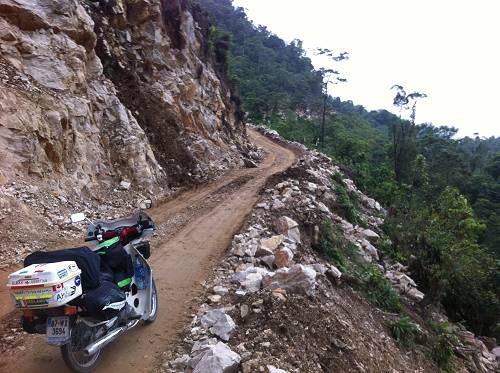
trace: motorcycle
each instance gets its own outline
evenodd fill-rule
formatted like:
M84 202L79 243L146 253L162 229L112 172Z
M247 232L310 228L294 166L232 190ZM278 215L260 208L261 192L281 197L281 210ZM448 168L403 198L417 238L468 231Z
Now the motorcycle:
M155 321L158 311L158 296L152 270L147 261L150 255L150 247L148 239L155 229L154 222L143 211L128 218L107 221L101 220L88 224L85 241L97 244L94 249L85 248L69 249L51 252L39 252L32 254L25 259L25 268L10 275L8 285L17 308L22 310L21 322L24 330L29 333L46 334L48 344L60 347L63 359L71 370L84 373L92 371L97 365L102 355L103 348L140 323L151 323ZM125 262L125 271L109 270L117 267L116 262L121 265ZM129 273L130 277L122 275L117 283L113 282L122 273Z

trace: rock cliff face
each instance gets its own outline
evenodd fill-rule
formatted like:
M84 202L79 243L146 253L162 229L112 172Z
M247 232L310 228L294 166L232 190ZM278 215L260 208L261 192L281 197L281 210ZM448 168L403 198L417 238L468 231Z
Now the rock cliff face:
M209 26L196 22L187 3L173 0L123 0L80 3L76 0L0 0L0 184L22 177L41 178L59 186L76 190L91 189L101 183L112 185L121 179L127 179L151 190L174 182L205 178L220 170L241 163L240 152L247 151L244 128L237 115L237 107L231 100L230 92L210 64L205 37Z
M206 173L235 164L235 150L244 150L244 129L241 125L238 109L224 80L224 72L212 68L216 63L213 42L209 40L209 24L198 8L193 8L186 0L118 0L105 2L93 10L98 38L97 51L104 64L106 73L118 88L118 96L135 114L141 126L146 132L159 161L171 176L182 176L182 170L178 169L179 159L194 177L201 178Z

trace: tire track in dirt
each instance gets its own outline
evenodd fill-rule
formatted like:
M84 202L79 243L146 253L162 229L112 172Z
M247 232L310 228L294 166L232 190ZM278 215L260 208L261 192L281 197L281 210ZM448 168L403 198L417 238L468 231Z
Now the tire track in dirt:
M152 243L153 254L150 260L159 292L159 313L156 322L148 326L138 326L120 338L105 349L103 358L96 372L106 372L135 373L155 371L159 364L161 355L175 339L178 332L190 318L190 302L202 293L200 283L204 280L229 246L233 236L239 229L257 201L260 191L269 177L286 169L293 164L296 158L294 152L281 146L253 130L248 130L249 136L254 143L267 151L267 155L259 167L254 169L240 169L231 171L213 183L184 193L176 198L148 211L158 225L158 234ZM24 342L25 350L16 349L5 353L0 363L0 372L68 372L57 348L46 345L44 336L33 336L29 335Z

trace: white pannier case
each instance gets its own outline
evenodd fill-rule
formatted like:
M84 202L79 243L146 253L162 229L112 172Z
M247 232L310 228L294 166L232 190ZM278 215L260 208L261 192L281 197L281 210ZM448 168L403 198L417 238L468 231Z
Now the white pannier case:
M61 262L42 264L33 264L9 275L7 285L10 289L13 299L17 308L29 309L36 308L48 308L61 306L76 298L82 294L81 275L81 271L74 261L63 261Z

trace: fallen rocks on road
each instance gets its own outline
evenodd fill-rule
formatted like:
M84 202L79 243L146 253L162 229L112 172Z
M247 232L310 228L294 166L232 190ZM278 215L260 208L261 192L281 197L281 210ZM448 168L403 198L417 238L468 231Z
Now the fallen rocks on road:
M201 326L205 328L209 328L210 332L227 342L235 331L236 325L231 317L225 313L223 309L214 309L208 311L201 317L200 322Z

